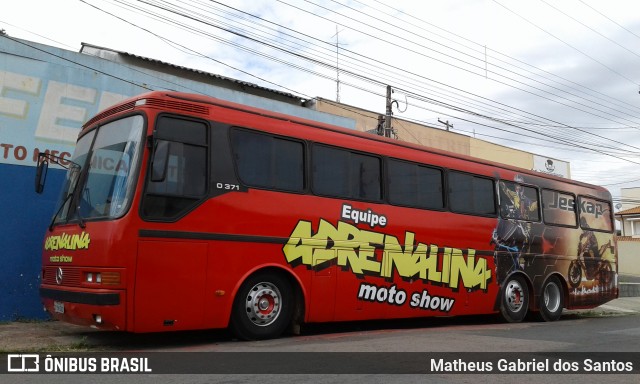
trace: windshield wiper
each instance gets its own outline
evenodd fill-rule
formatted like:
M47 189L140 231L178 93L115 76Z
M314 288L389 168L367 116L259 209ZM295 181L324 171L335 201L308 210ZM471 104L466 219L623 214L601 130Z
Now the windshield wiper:
M53 217L48 230L52 232L56 219L69 200L75 195L77 187L80 183L79 183L81 167L75 163L71 164L69 167L70 171L70 178L74 176L71 175L72 172L77 175L73 181L73 186L71 190L67 195ZM79 207L77 207L76 212L78 216L80 228L86 228L84 221L79 212Z
M82 215L81 211L81 207L83 196L79 196L78 200L78 204L75 212L78 218L79 224L80 227L84 229L86 226L85 220ZM81 192L81 194L85 194L87 197L87 201L90 207L91 205L89 188L84 188L83 192ZM78 184L77 182L76 185Z
M69 200L75 193L80 178L81 166L73 161L63 159L62 157L45 152L38 154L36 180L36 192L41 194L43 190L49 162L59 165L65 169L69 170L69 177L71 180L75 175L75 180L72 180L73 186L71 190L67 195L51 220L49 227L49 231L52 231L56 220L58 216ZM78 215L81 228L85 228L86 224L79 214Z
M58 216L61 211L73 194L73 192L70 192L65 198L53 217L52 218L50 224L48 228L50 232L53 231L53 228L56 220Z

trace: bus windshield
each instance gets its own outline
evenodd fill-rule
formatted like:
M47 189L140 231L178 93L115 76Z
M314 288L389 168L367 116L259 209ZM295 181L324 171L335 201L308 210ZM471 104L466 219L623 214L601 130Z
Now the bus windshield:
M60 199L60 209L54 223L64 223L72 220L111 219L123 216L126 212L131 200L136 181L135 172L141 152L141 144L144 121L142 116L137 115L127 117L107 124L84 135L78 142L72 159L73 163L78 164L81 168L74 166L69 169Z

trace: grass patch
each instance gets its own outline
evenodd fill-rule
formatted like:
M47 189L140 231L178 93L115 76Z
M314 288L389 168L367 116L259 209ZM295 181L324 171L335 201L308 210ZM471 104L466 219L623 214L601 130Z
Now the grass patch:
M51 344L41 347L21 348L18 350L14 350L7 348L0 348L0 353L14 353L18 352L23 353L41 353L52 352L56 353L61 352L81 352L96 351L100 349L86 342L86 337L83 337L81 340L73 343L61 344Z
M586 318L607 317L618 317L622 316L629 315L629 313L624 313L613 311L602 311L586 310L582 310L574 314L578 317Z
M11 320L4 320L0 321L0 326L9 324L14 323L34 323L32 324L45 323L53 322L57 321L57 320L51 317L39 318L28 317L13 315L15 316L10 317Z
M32 324L45 323L56 321L50 318L43 319L29 318L22 317L18 317L13 320L13 322L20 323L34 323Z

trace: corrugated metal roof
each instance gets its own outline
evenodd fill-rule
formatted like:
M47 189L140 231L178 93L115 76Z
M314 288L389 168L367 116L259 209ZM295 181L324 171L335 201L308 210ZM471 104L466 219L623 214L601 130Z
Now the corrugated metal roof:
M298 101L302 103L304 99L293 94L272 89L260 86L256 84L231 78L208 72L192 68L184 67L159 60L133 54L126 52L98 46L86 43L81 43L82 47L89 47L96 49L112 52L120 55L129 57L181 70L195 73L238 84L239 85L258 89L290 98ZM80 52L82 52L82 48L81 48Z

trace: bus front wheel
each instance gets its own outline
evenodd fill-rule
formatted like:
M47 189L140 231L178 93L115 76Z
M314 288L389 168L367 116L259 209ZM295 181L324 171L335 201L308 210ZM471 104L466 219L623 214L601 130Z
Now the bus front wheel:
M258 340L278 337L287 327L291 320L293 312L293 298L291 285L287 279L281 275L270 273L259 273L248 278L243 284L239 290L234 301L230 326L235 335L239 338L245 340Z
M508 322L520 322L525 318L528 309L529 295L527 284L523 277L518 275L514 275L505 280L505 281L501 288L501 299L500 312L503 318Z
M562 287L559 281L556 277L550 277L544 284L542 288L538 303L539 309L538 316L541 320L548 321L554 321L559 319L562 313L564 305L564 296Z

